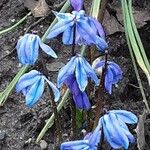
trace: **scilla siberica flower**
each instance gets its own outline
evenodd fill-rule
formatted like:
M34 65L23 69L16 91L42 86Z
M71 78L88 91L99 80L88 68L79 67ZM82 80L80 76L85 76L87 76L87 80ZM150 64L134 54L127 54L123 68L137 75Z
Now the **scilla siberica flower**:
M55 52L47 45L43 43L38 35L32 34L26 34L18 40L17 45L16 47L18 56L20 63L24 64L24 65L28 64L33 65L36 61L38 57L39 53L39 48L40 48L46 53L51 56L55 58L57 58L57 56Z
M16 86L16 91L19 92L21 91L25 96L26 101L26 105L30 107L31 107L36 103L37 103L40 98L42 95L44 91L44 82L46 81L51 88L53 92L55 99L53 99L57 102L59 99L60 95L59 91L55 85L50 81L42 74L39 72L35 70L33 70L28 73L24 74L19 80Z
M134 137L130 132L126 124L136 124L138 120L136 116L132 113L128 111L122 110L111 110L113 111L108 111L108 113L104 115L104 116L100 118L99 124L103 127L104 135L105 138L112 148L116 149L123 148L128 149L129 145L129 142L133 143L135 142L135 138Z
M85 58L80 55L75 55L77 56L72 57L70 61L60 70L58 75L57 82L58 87L61 87L63 84L64 83L67 85L73 95L73 98L77 107L80 108L85 109L89 109L91 105L90 104L89 100L85 92L84 92L86 87L88 83L88 77L91 77L94 81L97 86L98 84L98 79L94 71L90 65L86 60Z
M99 82L97 77L94 71L90 65L83 56L79 55L75 55L77 56L72 57L70 61L62 68L60 70L58 75L57 82L58 87L61 87L63 83L67 80L67 78L71 76L71 75L75 75L76 80L79 87L79 88L82 92L86 90L85 89L88 83L88 77L89 77L94 80L94 81L97 86Z
M102 26L91 19L91 17L86 17L85 15L85 11L83 10L79 10L81 11L72 11L72 13L60 13L54 12L58 20L58 22L51 30L47 37L47 39L50 39L55 37L61 33L63 33L63 38L62 36L63 43L68 45L73 44L73 40L74 36L73 37L74 32L74 28L76 29L75 34L75 43L78 44L83 44L88 45L95 44L98 48L100 50L104 51L107 47L108 46L105 40L104 39L104 32L102 28ZM100 33L100 36L96 33ZM101 28L98 29L98 27L101 27Z
M112 86L113 84L117 84L120 79L122 79L122 71L121 69L116 63L108 61L107 64L107 69L105 75L105 87L106 91L110 93L111 95L112 91ZM104 66L105 65L105 61L102 60L102 61L95 62L97 63L93 65L94 69L100 69L101 67L101 70Z
M109 143L112 148L116 149L123 148L128 149L129 145L129 142L133 143L135 140L134 136L131 134L126 124L126 123L130 124L134 124L137 123L138 120L136 116L132 113L128 111L122 110L111 110L113 111L109 111L103 116L99 119L99 122L97 126L93 132L86 135L83 140L79 140L75 141L65 142L61 144L61 150L75 150L79 149L88 150L97 150L98 143L99 143L101 139L101 134L103 129L104 136L104 139Z

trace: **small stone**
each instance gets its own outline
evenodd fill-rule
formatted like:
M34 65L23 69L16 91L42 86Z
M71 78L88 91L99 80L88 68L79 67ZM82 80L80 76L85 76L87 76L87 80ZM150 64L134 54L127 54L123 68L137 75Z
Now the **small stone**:
M15 20L16 19L11 19L11 23L12 21L14 24Z
M41 150L45 150L48 146L47 142L45 140L41 140L40 142L40 146Z
M0 129L0 140L4 140L6 136L6 135L5 131L1 131Z

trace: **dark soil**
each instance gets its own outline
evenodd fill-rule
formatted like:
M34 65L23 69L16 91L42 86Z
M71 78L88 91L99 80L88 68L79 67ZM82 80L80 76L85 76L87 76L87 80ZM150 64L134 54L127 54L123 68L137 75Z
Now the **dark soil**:
M39 145L35 144L35 140L42 128L45 124L45 120L49 118L53 111L52 110L50 100L48 96L48 92L46 90L42 98L38 104L34 108L30 109L25 106L24 97L14 91L9 97L3 107L0 107L0 150L39 150L41 149ZM126 42L124 33L119 31L107 36L109 44L109 49L111 57L108 58L112 59L116 62L122 67L124 76L123 80L118 84L118 88L113 88L113 94L108 97L108 102L112 109L125 109L133 112L138 115L142 114L144 106L144 104L142 101L142 97L140 92L132 63ZM0 0L0 29L5 28L12 25L14 20L16 22L28 13L28 9L24 8L23 4L21 0ZM27 28L32 24L39 19L32 16L29 16L26 21L19 26L15 30L8 33L0 37L0 58L4 56L13 50L17 41L19 37L23 35ZM6 86L12 79L19 69L20 68L15 51L14 53L10 55L4 59L0 61L1 65L0 70L0 90L3 90ZM70 53L70 47L63 46L59 39L54 39L50 44L55 50L58 55L58 59L56 60L45 57L48 65L55 62L66 63L69 57ZM140 35L146 51L149 57L150 55L150 19L146 24L139 29ZM54 16L52 14L29 31L35 31L41 36L46 30L53 19ZM70 124L69 121L70 116L68 114L67 110L63 110L60 114L61 114L61 123L63 130L64 136L70 135L68 129ZM48 144L48 150L52 150L52 148L55 142L54 135L55 128L54 126L45 134L44 139ZM149 11L150 2L145 0L138 0L134 2L134 7L142 11L145 10ZM142 80L142 81L148 101L150 101L150 90L145 76L139 68ZM149 150L148 145L150 146L150 122L146 121L145 124L145 134L147 146L144 150ZM49 73L52 81L56 83L56 81L58 70L50 70ZM51 0L47 2L50 6L52 8L61 1L55 1ZM136 145L132 145L130 149L135 150L137 149ZM27 144L29 140L31 137L31 142Z

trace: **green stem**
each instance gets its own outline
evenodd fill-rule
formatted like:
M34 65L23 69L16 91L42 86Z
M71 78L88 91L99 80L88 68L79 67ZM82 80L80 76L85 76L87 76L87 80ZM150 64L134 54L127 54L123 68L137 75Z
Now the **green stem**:
M129 10L131 24L134 32L135 37L137 41L137 43L138 45L142 56L146 66L149 73L150 75L150 64L146 55L142 42L138 32L136 26L133 15L132 10L132 0L127 0L129 1L128 4L129 8L128 6Z
M41 140L48 129L53 125L55 116L54 117L54 112L48 120L46 124L38 136L36 140L37 143ZM58 104L57 108L58 112L61 110L67 100L67 99L69 95L69 89L67 89L64 95L61 100L62 101ZM91 8L92 16L95 17L92 15L96 14L95 11L98 10L94 8L98 6L94 3L95 4L91 5L95 7ZM81 55L84 55L86 47L84 44L81 48ZM94 1L97 2L97 0ZM101 1L99 0L98 0L99 2Z
M36 140L37 143L41 140L48 129L53 125L55 117L54 112L48 120L47 120L46 124L38 136ZM69 95L69 89L67 89L65 93L62 98L62 99L58 105L57 108L58 113L63 107Z
M137 79L140 89L143 99L143 101L148 111L150 112L150 109L146 98L144 90L142 84L138 70L136 64L135 59L133 54L133 50L129 36L130 32L128 32L128 28L127 23L128 25L127 18L127 12L128 10L124 7L128 7L127 6L126 0L122 0L121 2L122 2L123 15L124 19L125 33L127 41L127 42L129 49L129 50L131 57L135 72Z
M26 20L27 17L31 15L31 12L30 12L20 20L15 24L12 26L6 29L0 31L0 36L3 34L8 32L14 29L19 25L25 20Z

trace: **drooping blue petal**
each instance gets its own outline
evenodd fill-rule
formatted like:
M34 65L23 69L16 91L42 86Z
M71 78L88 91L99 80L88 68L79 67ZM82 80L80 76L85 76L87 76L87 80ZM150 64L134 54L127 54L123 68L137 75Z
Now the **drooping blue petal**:
M33 34L29 35L26 45L25 49L26 57L28 58L29 64L34 64L36 61L38 57L39 49L39 40L40 38L36 35Z
M90 25L95 32L99 32L98 33L100 36L101 37L104 39L105 39L105 33L102 26L100 22L99 22L95 19L91 17L88 17Z
M96 44L96 45L99 49L100 50L104 51L108 46L108 45L105 40L100 37L94 33L93 29L92 29L88 23L87 25L87 21L83 20L80 20L80 23L79 21L77 28L78 26L78 32L81 34L82 38L86 40L86 42L87 40L89 44Z
M17 83L16 86L16 91L19 92L28 86L32 85L33 83L41 78L40 75L40 73L38 71L34 70L33 70L28 73L26 73L22 76L21 77Z
M96 36L96 40L95 41L96 47L97 47L99 51L104 52L105 52L105 49L108 48L108 45L105 40L97 35Z
M128 138L131 143L134 143L135 142L135 138L134 137L130 132L126 124L120 119L118 119L119 121L120 126L122 127L123 131Z
M105 61L103 60L102 60L98 62L97 63L94 68L96 69L104 66L105 65Z
M82 9L83 5L83 0L70 0L71 4L75 11L80 11Z
M73 95L79 95L81 92L79 88L74 74L70 75L65 81L65 83L70 90Z
M44 90L44 78L40 78L42 79L36 81L31 87L26 96L26 105L30 107L32 107L36 102L37 104L37 102L42 95Z
M92 148L97 147L98 143L100 142L101 136L101 132L102 124L100 120L97 126L89 138L89 141L90 145Z
M131 112L124 110L111 110L113 111L109 111L113 113L120 119L124 122L130 124L134 124L138 122L138 118L135 116L137 115L135 115Z
M53 92L55 99L54 99L56 103L58 101L60 97L60 93L57 87L50 81L45 77L44 78L47 82L51 88Z
M28 34L24 35L23 37L20 37L22 38L18 40L16 48L17 49L17 53L19 61L23 64L26 64L27 59L26 61L27 57L25 52L25 48L28 37Z
M75 141L65 142L61 144L61 148L59 149L64 150L89 150L89 145L88 147L89 141L87 140L79 140Z
M53 48L51 48L47 45L43 43L40 41L40 46L43 51L54 58L58 58L56 54L52 49Z
M78 95L73 95L73 99L77 108L81 109L85 109L88 110L91 106L91 105L86 93L84 92L80 92L80 94Z
M63 35L62 40L64 44L69 45L73 43L73 27L69 27L64 31Z
M73 25L73 21L68 20L64 21L66 20L62 21L58 21L60 22L56 23L56 25L54 25L54 26L51 30L47 37L47 39L50 39L55 37L66 30L67 28Z
M77 57L72 57L70 61L63 67L60 69L57 80L57 85L60 89L61 86L64 82L70 75L74 74L76 60L74 59Z
M105 137L110 145L114 148L117 149L123 147L126 149L127 149L129 145L129 141L125 133L124 134L122 127L121 129L118 121L115 115L116 114L110 113L108 114L110 115L104 115L102 122L103 120L103 129Z
M80 62L85 70L86 72L88 77L91 77L91 80L92 78L97 86L99 83L98 77L96 75L93 69L90 65L83 56L82 58L81 56Z
M105 88L110 95L112 92L112 88L113 78L113 74L111 70L110 71L109 67L108 65L105 77Z
M79 58L80 59L79 57L77 61L79 62L76 63L76 67L75 74L77 82L79 86L79 88L81 91L85 91L86 85L87 87L88 79L86 73L81 63L80 62Z

